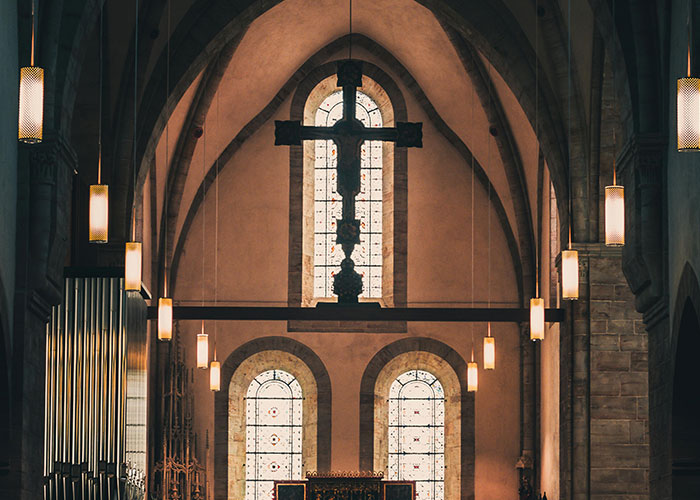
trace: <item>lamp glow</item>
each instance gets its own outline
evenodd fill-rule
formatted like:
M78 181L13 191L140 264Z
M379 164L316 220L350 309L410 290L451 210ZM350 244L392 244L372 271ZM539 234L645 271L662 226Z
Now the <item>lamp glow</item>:
M677 147L678 151L700 151L700 78L689 77L679 78L677 84Z
M530 298L530 339L535 341L544 339L544 331L545 327L544 314L544 300L538 297L538 298Z
M577 300L579 297L579 277L578 254L577 250L563 250L561 256L562 254L562 298L568 300Z
M172 338L173 314L172 305L172 298L160 297L158 303L158 339L162 341L170 341Z
M495 369L495 338L488 336L484 338L483 352L484 358L484 369L489 370Z
M478 366L476 362L472 361L468 363L467 374L467 380L468 392L476 392L478 389Z
M30 144L40 143L43 138L44 85L44 69L36 66L29 66L20 68L19 103L18 139L22 142Z
M220 364L217 360L213 360L210 365L210 391L220 391Z
M102 184L90 185L89 204L89 241L93 243L108 243L108 186Z
M605 242L606 246L616 247L625 245L625 218L624 195L624 187L617 185L605 186Z
M141 287L142 267L142 246L141 242L130 241L126 243L125 254L125 289L128 291L140 291Z
M208 365L208 356L209 352L208 343L208 335L203 331L197 335L197 367L203 369L207 369Z

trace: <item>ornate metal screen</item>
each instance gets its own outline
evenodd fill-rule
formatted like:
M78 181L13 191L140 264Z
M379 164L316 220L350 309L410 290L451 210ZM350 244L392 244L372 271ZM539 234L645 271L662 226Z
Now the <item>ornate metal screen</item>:
M342 202L337 190L337 149L333 140L316 140L315 145L314 218L314 297L332 297L333 276L340 270L340 263L343 258L342 249L336 243L336 220L342 216ZM361 242L352 253L357 272L363 276L363 297L382 297L382 186L383 146L381 141L364 141L361 150L361 179L360 192L356 198L356 208L361 227ZM343 109L342 92L338 91L328 96L321 104L316 112L315 125L331 127L342 117ZM356 99L356 117L367 127L383 127L381 113L375 102L367 95L358 91Z
M390 387L389 399L388 480L416 480L416 500L444 500L444 426L445 404L443 387L435 376L426 371L412 370L397 377Z
M274 480L302 479L302 389L295 377L285 371L277 370L269 370L258 375L250 384L247 392L246 403L246 500L265 500L274 498Z

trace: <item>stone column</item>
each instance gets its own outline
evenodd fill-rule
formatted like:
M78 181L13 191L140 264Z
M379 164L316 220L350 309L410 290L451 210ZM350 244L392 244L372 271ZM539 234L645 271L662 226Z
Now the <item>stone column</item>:
M60 301L70 225L70 206L73 174L76 163L76 156L62 138L48 135L40 145L21 147L18 168L18 187L16 277L11 376L11 454L10 473L7 479L14 498L30 500L42 498L44 420L45 346L46 324L51 307Z

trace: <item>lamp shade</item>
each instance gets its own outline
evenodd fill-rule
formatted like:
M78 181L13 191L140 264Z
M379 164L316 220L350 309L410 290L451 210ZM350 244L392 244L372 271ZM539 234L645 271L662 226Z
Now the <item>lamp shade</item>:
M483 351L484 361L484 369L489 370L495 369L495 341L494 337L486 336L488 337L484 337Z
M173 316L172 303L172 298L160 297L158 303L158 339L162 341L170 341L172 338Z
M473 361L468 363L467 372L467 380L468 392L476 392L478 389L478 366L476 362Z
M220 364L217 360L213 360L210 365L210 391L220 391Z
M89 201L89 241L93 243L108 243L108 186L99 184L90 186Z
M562 257L562 299L575 300L579 298L579 276L578 255L578 251L574 250L564 250L561 255Z
M128 291L140 291L141 287L142 267L142 246L141 242L130 241L132 242L126 242L125 255L125 289Z
M545 327L544 314L544 300L541 298L530 298L530 339L535 341L544 339L544 331Z
M43 136L44 87L44 69L36 66L29 66L20 68L19 103L18 139L23 142L31 144L41 143Z
M700 78L684 77L677 80L677 147L678 151L700 151Z
M625 242L625 217L624 194L624 187L617 185L605 186L605 242L606 246L616 247L623 246Z
M209 352L208 343L208 335L202 331L201 333L197 334L197 367L205 370L208 366L208 356Z

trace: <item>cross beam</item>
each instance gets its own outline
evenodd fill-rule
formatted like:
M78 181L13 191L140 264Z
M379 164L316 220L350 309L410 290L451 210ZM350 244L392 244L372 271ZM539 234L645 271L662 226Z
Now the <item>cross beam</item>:
M173 306L173 318L177 320L261 321L282 321L291 320L314 321L385 321L394 322L398 321L419 322L499 322L520 323L529 321L529 308L432 308L426 307L390 308L347 306L333 304L337 307L304 308L300 307L258 307L236 306ZM558 308L545 309L545 322L558 323L566 320L566 309ZM157 307L151 305L148 309L148 319L157 319Z
M422 123L399 122L396 127L372 128L365 127L356 117L356 96L357 88L362 86L362 67L359 61L346 60L338 62L337 86L343 88L343 117L331 127L302 126L300 121L275 121L275 145L301 145L303 140L333 140L338 150L337 169L337 190L342 199L342 219L337 221L336 242L342 246L345 257L341 263L341 271L334 276L333 293L337 295L339 304L358 303L358 298L363 289L362 277L354 270L354 263L351 257L355 245L360 243L360 221L356 219L355 199L360 190L361 146L364 141L384 141L395 142L397 147L422 147Z

